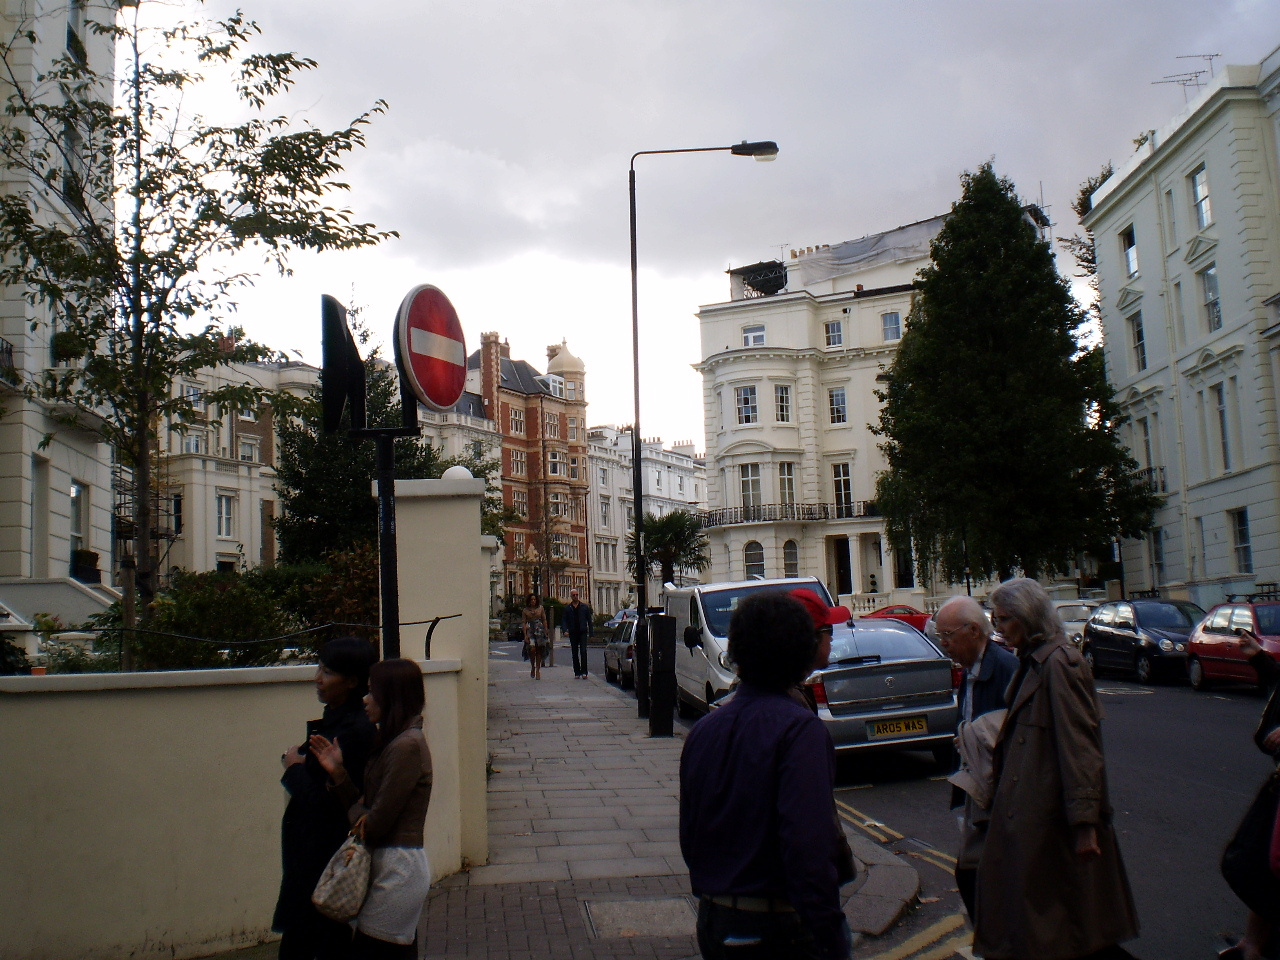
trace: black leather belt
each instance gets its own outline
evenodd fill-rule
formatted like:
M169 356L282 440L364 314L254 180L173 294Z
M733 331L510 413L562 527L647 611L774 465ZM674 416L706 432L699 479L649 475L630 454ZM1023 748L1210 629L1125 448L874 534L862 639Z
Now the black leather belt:
M774 913L795 913L795 908L785 899L761 897L724 895L726 896L714 896L704 895L700 899L715 905L751 912Z

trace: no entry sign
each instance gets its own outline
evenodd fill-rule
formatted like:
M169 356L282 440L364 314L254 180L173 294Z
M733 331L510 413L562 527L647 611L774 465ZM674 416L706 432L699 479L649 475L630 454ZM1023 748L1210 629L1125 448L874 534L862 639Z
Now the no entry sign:
M466 370L466 355L463 331L455 310L445 294L434 286L423 284L412 289L402 302L397 317L395 334L400 372L421 402L435 411L446 411L457 403L464 389Z

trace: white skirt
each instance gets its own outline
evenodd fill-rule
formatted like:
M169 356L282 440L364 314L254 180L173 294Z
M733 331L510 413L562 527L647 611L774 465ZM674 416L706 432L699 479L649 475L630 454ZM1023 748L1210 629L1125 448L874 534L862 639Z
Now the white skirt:
M370 937L399 944L409 944L413 942L429 889L431 876L427 855L423 847L380 847L371 851L371 879L369 892L355 923L356 928Z

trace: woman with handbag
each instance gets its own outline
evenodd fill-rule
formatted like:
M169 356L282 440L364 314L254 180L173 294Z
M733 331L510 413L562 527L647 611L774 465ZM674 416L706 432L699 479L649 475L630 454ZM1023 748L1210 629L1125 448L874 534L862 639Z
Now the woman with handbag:
M330 789L348 808L348 822L354 825L363 819L363 839L372 856L370 889L355 920L354 955L358 960L411 960L416 957L416 930L432 879L424 844L424 826L432 785L432 760L423 732L424 684L420 668L408 659L392 659L376 663L370 671L370 688L365 700L367 716L379 727L374 753L365 772L363 795L346 770L342 748L319 734L311 739L311 750L332 779Z
M315 680L316 695L324 707L322 718L307 722L307 739L302 746L293 746L281 758L284 770L281 782L290 796L282 821L282 881L273 919L273 929L282 934L279 946L279 960L344 960L350 955L351 927L320 914L312 904L311 895L327 863L348 833L347 807L326 789L329 776L305 744L316 733L339 745L347 758L349 775L357 785L362 784L365 764L377 732L366 716L362 700L367 692L369 671L377 655L367 640L349 636L331 640L321 648Z
M529 594L527 606L522 610L522 618L525 636L525 641L529 648L529 657L531 665L531 678L540 679L541 669L549 644L549 630L546 612L537 594Z
M1280 920L1280 881L1277 877L1278 870L1276 840L1277 809L1280 798L1280 773L1273 771L1263 785L1223 854L1220 868L1224 878L1248 909L1245 936L1237 943L1220 952L1219 956L1228 960L1253 960L1276 955L1274 932ZM1280 689L1273 686L1280 677L1280 666L1264 651L1255 634L1242 629L1238 644L1257 673L1260 684L1273 688L1254 736L1256 746L1274 760L1280 759Z

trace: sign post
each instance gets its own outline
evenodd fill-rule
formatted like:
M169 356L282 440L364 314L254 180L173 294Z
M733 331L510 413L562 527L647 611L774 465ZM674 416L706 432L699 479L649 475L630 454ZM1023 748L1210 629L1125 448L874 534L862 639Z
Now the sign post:
M409 292L398 311L393 338L401 392L402 426L367 428L365 413L365 372L348 325L344 306L328 295L322 297L323 367L322 398L324 432L337 432L344 408L351 407L350 438L375 440L377 455L376 478L379 506L379 561L383 659L400 657L398 578L394 484L394 443L397 438L421 436L416 410L419 401L438 411L448 410L459 401L465 380L465 344L456 312L443 293L431 285L420 285Z

